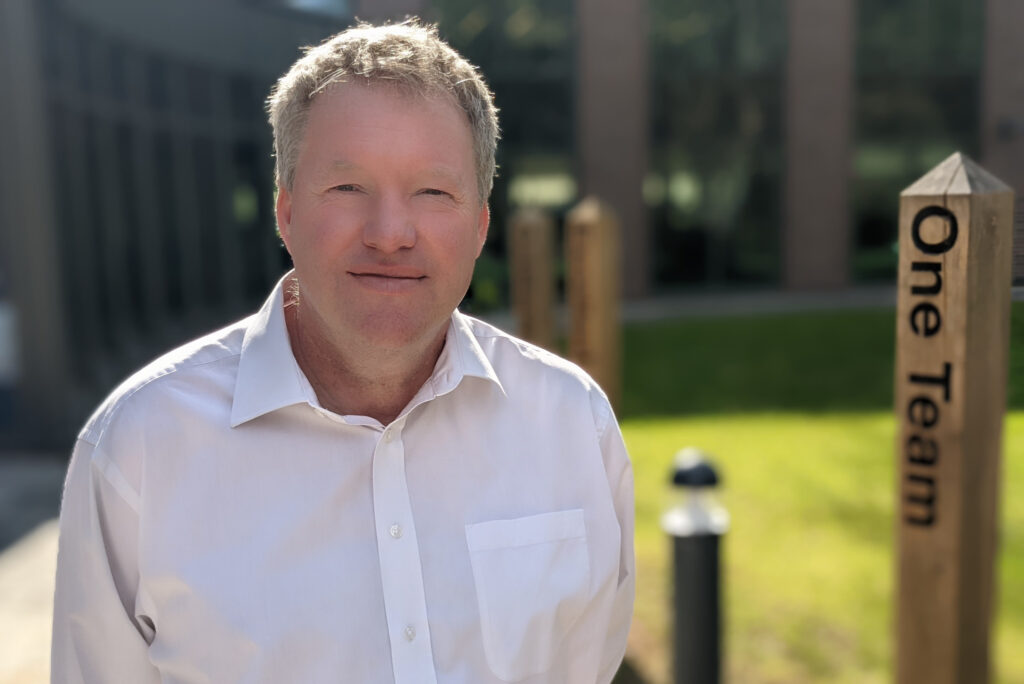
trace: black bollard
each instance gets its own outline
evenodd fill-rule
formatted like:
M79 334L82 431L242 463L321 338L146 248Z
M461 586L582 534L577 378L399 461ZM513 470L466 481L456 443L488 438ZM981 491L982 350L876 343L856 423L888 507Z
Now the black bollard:
M672 537L674 562L674 671L676 684L719 684L721 680L721 631L720 537L728 530L729 518L727 511L716 501L714 492L719 480L717 473L701 451L692 447L681 450L675 457L672 479L674 503L662 516L662 527Z

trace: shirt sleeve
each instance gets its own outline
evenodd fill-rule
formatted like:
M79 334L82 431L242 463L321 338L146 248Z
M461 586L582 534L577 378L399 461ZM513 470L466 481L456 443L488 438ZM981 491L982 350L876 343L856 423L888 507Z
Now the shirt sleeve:
M599 435L604 460L620 530L620 554L618 583L602 651L602 659L598 683L607 684L612 681L625 655L627 638L632 618L635 590L634 527L634 498L632 469L622 435L611 409L607 407L607 421Z
M111 460L92 444L79 439L72 455L62 501L54 606L51 675L51 684L157 683L160 675L148 659L148 646L153 637L153 629L147 619L135 615L138 580L138 495Z

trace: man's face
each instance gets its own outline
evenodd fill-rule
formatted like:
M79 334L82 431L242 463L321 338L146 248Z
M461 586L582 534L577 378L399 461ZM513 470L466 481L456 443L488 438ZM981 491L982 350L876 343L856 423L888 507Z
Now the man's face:
M300 285L300 309L334 344L372 344L382 349L400 349L437 338L467 289L486 236L489 214L477 191L471 132L465 115L442 97L414 98L381 85L339 84L313 100L295 171L292 191L279 190L277 216L283 240L293 260Z

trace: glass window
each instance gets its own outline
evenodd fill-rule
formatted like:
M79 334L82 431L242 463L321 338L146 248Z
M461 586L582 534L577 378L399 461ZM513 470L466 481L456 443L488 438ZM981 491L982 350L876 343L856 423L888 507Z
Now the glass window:
M476 312L508 304L505 228L509 214L520 206L541 206L560 216L576 200L573 67L575 56L573 0L507 0L485 4L475 0L433 0L430 19L439 23L441 36L481 70L494 93L501 126L501 139L498 149L498 173L491 199L491 230L485 250L477 266L469 303Z
M662 286L685 283L771 283L780 279L779 234L782 188L782 105L785 58L785 3L781 0L651 0L652 142L650 172L644 189L651 216L655 244L654 281Z
M967 0L860 0L857 11L855 126L851 197L853 220L852 280L866 281L895 278L897 263L898 193L956 150L977 158L980 147L980 75L983 56L984 3Z

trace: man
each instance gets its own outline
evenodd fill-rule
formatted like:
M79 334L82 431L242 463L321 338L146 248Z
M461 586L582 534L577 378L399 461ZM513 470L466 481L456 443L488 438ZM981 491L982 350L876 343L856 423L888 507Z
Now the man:
M145 367L114 392L83 428L70 465L62 507L52 662L54 682L358 682L610 682L623 655L633 599L632 476L623 442L606 397L587 375L565 361L457 312L487 233L497 125L492 96L475 69L440 40L434 29L410 24L353 28L308 51L277 84L269 100L277 160L278 228L294 263L258 314L191 343Z

